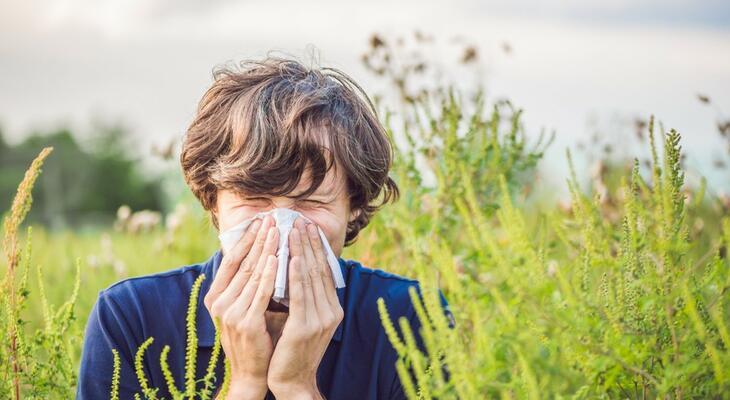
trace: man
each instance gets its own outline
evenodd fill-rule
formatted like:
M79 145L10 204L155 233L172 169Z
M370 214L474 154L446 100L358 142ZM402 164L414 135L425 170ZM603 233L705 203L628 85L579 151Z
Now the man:
M198 111L186 134L180 158L185 180L221 233L260 212L282 207L297 211L308 218L297 218L289 237L288 285L289 307L272 300L279 236L272 216L256 220L229 253L218 249L207 261L156 274L123 280L100 292L86 328L77 397L87 399L108 398L112 377L112 347L120 354L119 398L127 399L142 391L134 370L134 354L147 337L155 337L142 362L148 386L158 388L157 397L171 397L159 360L164 344L172 346L168 358L171 374L179 384L185 378L186 312L192 283L204 273L197 309L196 329L198 340L196 377L203 377L213 349L215 330L213 318L219 318L223 353L215 370L217 397L223 378L223 359L231 364L227 399L395 399L406 398L394 365L398 356L385 335L375 301L382 296L394 321L405 315L417 335L420 325L407 290L419 282L339 257L343 248L353 242L381 205L398 198L398 187L388 175L393 149L369 99L351 77L333 68L310 69L291 59L272 57L214 71L214 82L200 102ZM338 260L346 286L336 289L317 228L321 229ZM445 297L439 292L446 314L452 319ZM421 337L417 336L417 344L425 351Z

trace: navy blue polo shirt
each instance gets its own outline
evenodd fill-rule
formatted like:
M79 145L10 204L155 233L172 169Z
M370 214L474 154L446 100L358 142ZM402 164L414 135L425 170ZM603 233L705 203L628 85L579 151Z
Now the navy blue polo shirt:
M215 328L203 300L204 296L211 284L222 259L222 254L219 249L207 261L164 272L122 280L99 292L98 298L90 314L86 327L76 399L108 399L112 382L113 360L112 347L118 351L121 359L121 370L119 382L119 399L132 399L135 393L141 393L141 388L134 371L134 357L139 346L149 337L155 338L143 357L143 369L151 388L159 388L157 398L171 398L160 364L160 356L164 345L169 345L168 364L179 390L183 390L185 385L186 315L192 284L201 273L206 275L197 300L196 331L198 336L196 378L202 382L213 349ZM377 269L370 269L353 260L338 258L347 287L337 289L337 294L344 312L344 316L328 346L317 371L318 388L326 399L406 399L395 368L397 354L386 336L377 308L376 299L383 297L396 330L400 333L398 318L406 316L416 336L418 346L425 352L425 347L419 333L420 324L410 300L408 288L414 285L421 293L418 281ZM217 394L223 379L225 355L222 350L217 366L213 392ZM454 321L443 293L439 292L442 306L453 328ZM266 399L274 398L269 390Z

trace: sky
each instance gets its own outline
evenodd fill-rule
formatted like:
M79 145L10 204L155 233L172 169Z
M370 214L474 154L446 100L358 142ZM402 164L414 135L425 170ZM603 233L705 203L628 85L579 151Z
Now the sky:
M683 146L688 154L688 167L696 171L688 180L704 174L718 191L730 193L730 174L712 167L716 158L730 161L729 138L722 140L715 126L718 119L730 119L730 2L722 0L680 0L450 1L355 2L316 0L303 1L81 0L0 0L0 125L8 141L16 142L32 131L67 126L83 134L92 120L121 121L129 127L142 155L150 156L149 147L180 139L194 115L196 104L211 81L211 68L222 63L264 56L268 50L281 50L298 56L314 46L322 64L341 68L362 84L366 91L375 90L377 81L360 63L360 56L367 48L369 37L376 32L387 37L408 34L417 29L444 41L457 36L478 47L484 68L481 77L490 99L507 98L524 110L524 126L530 138L542 131L555 132L557 138L543 160L546 183L565 189L565 149L596 135L626 154L645 155L645 149L633 140L632 120L653 115L667 127L683 133ZM450 57L446 43L434 53L451 79L469 87L473 79L445 60ZM710 97L710 106L697 100L698 93ZM503 43L508 43L512 51L505 53Z

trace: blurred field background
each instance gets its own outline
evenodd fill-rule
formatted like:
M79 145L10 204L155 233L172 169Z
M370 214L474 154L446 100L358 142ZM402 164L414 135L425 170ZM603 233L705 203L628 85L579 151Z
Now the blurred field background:
M426 398L617 398L721 398L730 392L730 300L727 250L730 245L730 96L730 8L721 2L565 3L559 6L499 3L409 6L386 12L385 4L374 3L359 11L373 19L352 27L291 3L284 16L268 5L224 2L206 7L195 5L88 3L71 1L45 9L32 1L7 7L0 32L19 39L0 43L0 202L6 220L23 173L43 147L54 146L33 189L33 205L17 237L27 250L27 226L32 228L27 301L21 315L28 336L47 325L36 267L40 268L47 301L57 308L72 295L77 261L81 272L74 318L60 339L42 335L32 359L44 385L26 384L24 391L29 398L67 398L73 387L85 321L99 291L118 280L204 261L216 250L216 232L183 183L176 160L181 136L215 64L256 56L276 48L307 57L312 53L352 74L374 98L399 150L392 174L402 189L401 201L384 209L343 257L421 280L427 288L442 287L461 329L447 334L432 311L433 349L448 350L456 379L446 382L432 369L417 375L411 395ZM671 128L679 130L682 149L662 146ZM410 350L403 359L417 370L428 363ZM64 343L48 354L65 354L66 362L42 355L50 343ZM257 13L273 23L241 24ZM333 6L331 16L357 12ZM409 23L396 24L395 14ZM5 379L1 391L13 386Z

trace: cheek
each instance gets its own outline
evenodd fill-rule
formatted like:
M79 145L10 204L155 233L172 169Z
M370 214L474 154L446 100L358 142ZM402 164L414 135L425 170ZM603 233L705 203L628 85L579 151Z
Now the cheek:
M339 242L343 241L346 233L346 219L343 218L333 213L322 210L298 210L304 215L315 223L322 230L333 249L334 250L336 246L339 247Z

